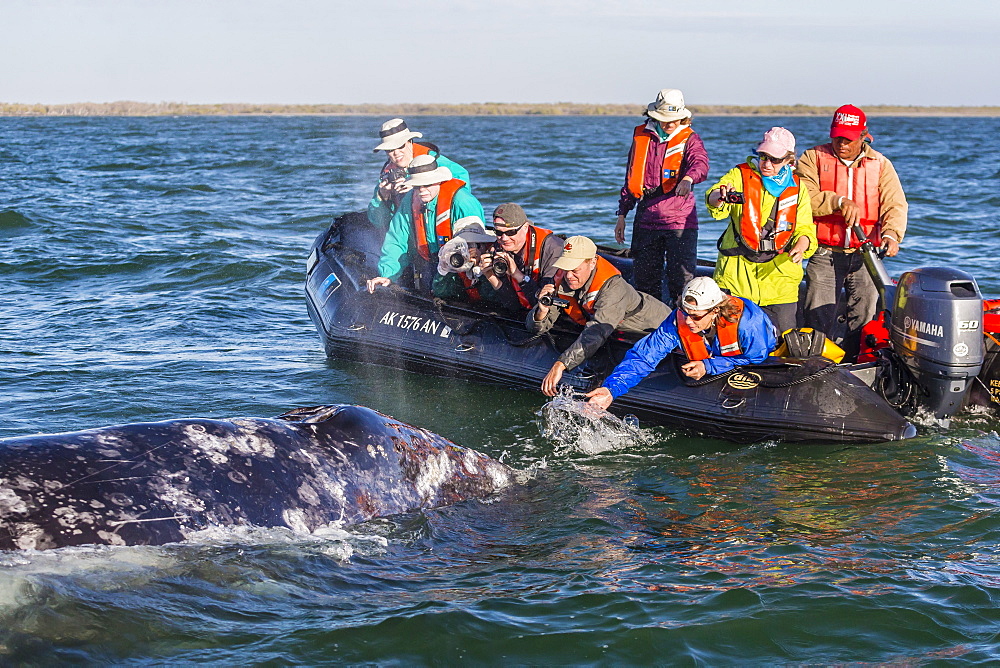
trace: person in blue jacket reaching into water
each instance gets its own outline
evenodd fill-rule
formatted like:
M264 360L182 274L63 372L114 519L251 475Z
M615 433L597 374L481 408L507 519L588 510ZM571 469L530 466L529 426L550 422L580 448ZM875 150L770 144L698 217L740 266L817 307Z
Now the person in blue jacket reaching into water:
M764 361L777 345L774 327L765 312L750 300L726 295L711 277L695 277L684 288L679 305L656 330L636 343L599 388L588 393L589 403L607 409L615 399L626 393L656 368L660 361L675 349L681 349L689 360L680 368L685 376L697 380L708 374L718 374L739 366Z

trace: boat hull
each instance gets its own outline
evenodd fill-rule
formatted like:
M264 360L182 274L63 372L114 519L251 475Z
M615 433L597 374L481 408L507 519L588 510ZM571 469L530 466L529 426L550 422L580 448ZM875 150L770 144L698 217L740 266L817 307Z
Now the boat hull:
M365 280L375 275L380 241L379 233L358 214L345 215L316 240L310 255L305 289L309 311L329 356L404 369L437 376L449 376L535 391L559 355L577 336L572 329L557 329L547 335L530 337L519 318L476 310L465 304L426 299L394 286L371 295L365 289ZM865 443L897 440L915 436L915 428L859 378L865 365L833 365L823 359L797 360L780 359L692 382L679 372L680 357L670 356L640 384L613 404L613 412L634 414L644 423L670 426L739 442L763 441ZM582 367L566 372L562 381L583 392L599 385L635 341L616 336Z

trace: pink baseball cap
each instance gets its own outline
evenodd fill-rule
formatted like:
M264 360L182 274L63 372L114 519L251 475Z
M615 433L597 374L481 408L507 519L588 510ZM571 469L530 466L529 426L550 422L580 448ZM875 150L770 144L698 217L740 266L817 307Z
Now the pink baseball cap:
M841 137L854 141L867 134L867 121L865 113L858 107L851 105L842 105L834 114L830 131L830 138Z
M783 158L786 154L795 152L795 139L792 133L788 130L782 127L773 127L764 133L763 140L756 149L757 153L765 153L776 158Z

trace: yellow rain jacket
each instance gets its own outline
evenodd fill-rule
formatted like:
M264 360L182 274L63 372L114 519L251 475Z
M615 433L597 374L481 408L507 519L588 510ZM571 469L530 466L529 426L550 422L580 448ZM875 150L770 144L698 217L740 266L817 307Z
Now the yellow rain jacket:
M755 263L739 255L724 255L720 253L717 261L714 278L721 288L728 290L733 295L751 300L761 306L799 302L799 284L803 279L803 264L792 262L787 252L780 254L770 261L763 263ZM809 193L804 184L800 184L796 215L795 231L788 247L793 247L802 236L809 237L809 248L804 254L805 259L814 254L818 246ZM736 232L742 216L742 205L721 202L718 207L707 206L709 213L716 219L729 218L730 222L722 236L720 247L727 250L737 247ZM744 192L742 175L738 167L734 167L709 189L706 196L721 185L727 185L739 191ZM775 198L761 187L762 200L760 208L763 223L774 206ZM747 161L759 174L756 161Z

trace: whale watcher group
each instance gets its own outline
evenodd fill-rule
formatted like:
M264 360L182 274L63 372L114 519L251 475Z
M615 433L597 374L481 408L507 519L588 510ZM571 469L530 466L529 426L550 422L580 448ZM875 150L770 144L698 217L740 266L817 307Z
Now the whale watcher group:
M371 224L384 234L376 276L367 281L368 292L394 284L426 296L479 303L522 317L528 333L545 333L558 321L579 329L579 335L551 366L539 389L555 397L564 372L585 363L616 333L644 335L599 388L588 393L589 401L605 409L649 373L668 354L677 350L687 358L681 372L693 380L764 360L784 342L806 333L827 354L853 361L879 343L862 336L863 327L877 321L880 294L860 251L865 248L895 257L905 236L908 204L892 162L872 147L866 112L854 105L843 105L834 112L827 142L797 153L795 136L785 127L769 127L749 156L707 189L704 202L711 217L728 222L717 243L718 253L712 277L697 275L698 214L692 187L708 179L709 156L679 89L662 89L647 106L640 124L633 130L613 235L620 244L626 243L626 217L635 210L629 249L633 269L628 279L586 236L564 237L533 222L519 204L507 201L495 207L488 225L484 206L474 194L470 172L398 117L382 123L375 151L387 155L366 213Z

